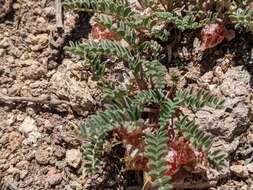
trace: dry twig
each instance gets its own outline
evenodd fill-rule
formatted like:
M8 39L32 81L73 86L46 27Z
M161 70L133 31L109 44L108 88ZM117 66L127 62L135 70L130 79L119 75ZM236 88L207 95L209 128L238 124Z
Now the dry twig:
M1 94L0 95L0 102L32 102L36 103L52 105L52 106L63 105L71 106L72 107L77 105L71 102L65 101L63 100L51 99L50 96L36 97L20 97L16 96L12 97Z
M173 187L178 190L187 189L191 190L192 189L207 189L213 187L215 187L217 185L217 181L208 181L204 182L198 182L194 183L188 182L183 182L173 183Z
M58 29L63 29L63 25L62 12L62 5L61 0L55 0L56 10L56 25Z

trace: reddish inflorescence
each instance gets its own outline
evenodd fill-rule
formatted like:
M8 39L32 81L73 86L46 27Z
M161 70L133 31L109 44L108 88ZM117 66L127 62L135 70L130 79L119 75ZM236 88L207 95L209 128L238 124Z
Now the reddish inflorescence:
M140 171L141 170L147 172L148 170L148 169L147 165L148 161L147 157L145 157L143 152L140 152L140 150L131 145L127 145L126 147L125 158L125 164L127 169L130 170L136 170Z
M179 171L181 167L185 166L193 171L197 163L201 163L205 161L205 154L201 151L196 150L191 146L189 141L184 138L185 137L179 136L181 137L175 137L169 144L168 142L169 151L166 157L166 160L168 164L168 170L167 175L172 176ZM125 129L118 129L117 132L123 141L126 146L125 159L125 163L128 170L142 170L146 172L149 170L147 164L148 162L148 158L144 156L145 142L143 138L144 134L142 130L138 129L129 132Z
M193 170L197 163L203 162L205 158L204 155L204 153L200 151L198 151L192 148L189 141L182 137L177 137L171 142L169 146L171 149L168 154L166 158L170 167L168 172L167 175L171 176L177 173L178 170L183 166L187 166L187 167L192 169Z
M91 36L93 39L100 40L102 39L115 40L119 41L120 39L120 37L114 32L109 31L109 30L102 26L98 24L93 24L91 30Z
M225 35L225 29L222 23L220 22L217 22L217 23L205 25L201 32L201 40L202 44L201 46L202 50L204 50L215 47L216 46L221 43L224 39Z
M129 144L143 151L144 149L144 137L143 139L144 134L142 130L142 129L139 128L128 131L127 129L123 128L118 128L120 129L116 129L116 131L119 136L123 141L124 144Z
M145 147L144 134L141 128L133 129L132 131L128 131L128 130L124 128L120 128L116 130L116 131L123 142L126 146L125 156L125 160L126 168L129 170L140 170L147 171L147 165L148 159L144 156L143 152Z
M251 9L253 9L253 2L252 2L248 4L248 7Z

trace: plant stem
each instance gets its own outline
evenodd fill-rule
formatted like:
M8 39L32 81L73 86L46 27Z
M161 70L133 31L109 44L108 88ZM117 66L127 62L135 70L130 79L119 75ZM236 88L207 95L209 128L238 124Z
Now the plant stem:
M151 182L151 177L149 176L144 176L145 181L143 185L142 190L147 190L151 188L152 180Z

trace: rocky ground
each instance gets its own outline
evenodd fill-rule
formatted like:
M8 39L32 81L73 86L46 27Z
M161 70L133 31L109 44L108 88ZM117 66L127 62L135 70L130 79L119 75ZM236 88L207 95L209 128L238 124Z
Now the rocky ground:
M79 137L78 125L84 120L87 115L93 113L100 96L95 83L91 78L91 74L82 66L82 61L64 52L63 47L71 41L80 40L87 36L87 18L83 15L64 13L64 32L57 30L55 23L55 14L54 1L50 0L32 1L18 0L11 4L12 1L2 1L10 4L11 9L7 6L2 6L0 1L0 153L0 189L34 190L45 189L63 189L67 190L82 189L87 180L82 170L82 158L81 147L82 141ZM252 113L253 103L251 83L252 77L243 65L243 61L236 59L238 55L228 43L216 50L207 53L207 58L203 57L201 67L191 62L186 70L180 71L176 68L171 68L169 72L178 72L185 77L182 86L197 86L205 88L222 97L226 100L225 107L217 111L209 108L204 109L191 116L197 120L205 130L217 137L216 145L223 148L229 155L230 167L223 171L209 170L208 177L215 183L208 189L231 190L253 190L253 136ZM180 57L187 57L188 53L184 48ZM113 185L103 189L117 189ZM237 38L232 43L239 42Z

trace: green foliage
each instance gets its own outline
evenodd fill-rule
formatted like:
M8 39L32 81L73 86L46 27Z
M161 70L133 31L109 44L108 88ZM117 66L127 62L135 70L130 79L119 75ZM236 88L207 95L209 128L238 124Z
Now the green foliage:
M179 79L173 75L173 87L168 87L166 79L167 69L162 63L166 54L166 47L172 31L175 27L176 31L194 30L201 27L211 20L209 17L198 17L197 14L189 15L188 3L180 1L166 1L140 0L141 6L152 10L150 14L142 13L132 8L124 0L65 0L64 5L66 8L77 11L82 11L90 13L97 13L93 21L113 32L119 38L123 39L127 44L120 41L106 39L98 40L87 40L82 43L72 43L65 49L82 57L83 57L90 66L91 70L101 83L101 88L103 92L103 103L108 103L109 105L101 106L103 110L87 118L85 124L81 126L81 130L82 134L88 142L84 145L84 157L87 163L85 167L88 173L92 175L102 166L104 152L103 147L109 134L120 128L124 128L128 130L132 128L143 130L148 128L153 132L146 133L146 145L144 153L149 160L148 165L149 170L148 175L154 180L154 184L161 190L167 190L171 189L170 180L166 175L168 168L165 158L169 150L168 143L169 139L168 134L169 129L183 135L195 148L204 150L210 162L214 165L218 167L225 165L225 154L219 150L215 151L211 148L214 140L214 138L199 129L199 126L185 117L181 110L183 106L193 111L197 111L206 106L211 106L215 108L221 108L224 102L217 97L204 90L189 91L181 90L177 90L176 84ZM108 63L115 64L122 62L128 69L132 75L133 81L129 86L123 88L119 81L114 83L106 82L107 68ZM180 4L188 7L187 11L176 12L172 7ZM238 15L244 17L250 13L239 13ZM116 59L113 63L105 60L109 60L112 58ZM241 19L236 17L236 22ZM245 24L246 21L239 21ZM177 121L175 125L174 120Z
M253 34L253 9L249 8L241 9L243 8L238 8L235 13L236 14L231 15L230 18L236 23L235 26L236 29L242 28L246 28L244 29L251 31Z
M132 46L134 47L135 46L135 42L137 37L136 38L136 33L133 28L126 24L122 21L120 21L115 24L114 25L110 19L110 18L100 15L102 16L97 17L96 22L106 27L110 30L116 33L127 42Z
M161 53L163 49L163 48L157 41L151 40L149 41L145 41L139 45L139 51L143 54L147 55L148 58L154 59L158 59L161 54Z
M208 158L210 164L219 168L221 168L225 166L227 166L226 158L227 156L222 150L219 149L215 150L209 151L208 156L207 154Z
M155 90L149 89L151 90L144 90L140 91L136 96L135 94L134 100L133 100L136 105L145 105L149 103L154 103L159 104L159 102L165 99L165 97L162 90L160 89L153 89Z
M182 96L181 97L181 93L175 93L178 95L172 100L166 98L161 90L147 90L145 91L141 91L133 97L124 96L120 98L121 102L114 101L105 111L96 114L92 116L86 121L85 125L81 127L82 135L88 138L93 143L88 144L87 153L85 150L85 155L90 155L88 158L89 160L87 167L89 167L87 171L93 171L99 166L94 163L101 163L98 155L102 156L102 144L104 144L99 142L105 140L106 134L114 129L122 127L128 127L127 123L134 122L134 126L143 127L142 121L141 114L146 106L152 105L156 105L160 107L160 111L158 111L160 129L165 129L168 125L168 121L173 118L179 109L181 105L188 101L187 97L191 94L188 92L186 97ZM211 152L210 150L213 140L213 138L198 129L198 125L184 117L183 119L176 123L176 127L196 148L205 150L207 154L210 161L218 166L225 165L225 155L221 151L217 152ZM186 104L190 108L192 108L192 104ZM150 149L146 149L146 153L148 153ZM93 153L90 149L95 148ZM193 101L193 105L198 103ZM220 102L218 102L219 105L220 107ZM116 97L114 100L118 98ZM91 151L92 153L90 156Z
M91 175L96 173L102 165L101 156L102 158L102 150L104 142L104 138L103 134L102 136L97 135L96 137L91 138L84 144L83 148L84 158L86 162L85 163L85 169L87 173L91 174Z
M178 128L186 138L191 141L191 142L195 147L199 149L201 148L207 152L207 154L210 149L212 144L212 140L211 137L198 129L199 127L194 121L190 121L186 118L188 117L183 117L180 121L176 123L177 130Z
M91 40L84 43L70 43L70 46L65 48L65 49L86 59L88 64L91 66L91 70L97 78L97 79L101 79L104 74L106 66L106 62L102 60L102 56L107 57L111 55L112 56L117 56L119 59L127 61L131 63L131 67L137 69L135 65L139 63L134 62L134 58L131 54L128 49L123 47L118 43L114 41L106 40L101 40L100 42L96 42Z
M167 142L168 140L168 136L167 136L165 128L160 128L155 135L151 134L147 134L146 137L147 146L145 152L145 153L149 160L148 166L150 170L147 175L155 179L154 184L159 187L158 190L170 190L173 188L170 184L170 177L169 177L165 175L168 171L167 163L164 159L164 158L168 152Z
M92 137L94 133L95 137L96 135L101 133L105 133L112 130L113 129L124 125L122 124L127 121L139 121L141 118L140 114L141 112L140 108L142 107L142 103L137 104L135 100L130 99L128 96L124 96L121 102L117 101L114 100L113 102L105 111L97 113L98 114L93 115L87 119L85 125L81 126L81 131L83 136L88 137Z
M127 90L121 87L116 87L111 84L107 83L103 84L100 84L100 88L102 89L103 93L103 100L108 103L114 102L112 101L116 99L121 99L125 96L127 95Z
M132 11L131 8L126 5L121 3L119 4L117 1L113 0L64 0L63 4L65 8L72 10L79 11L95 13L101 13L109 15L116 16L123 18L126 18L134 16L135 12Z
M187 15L183 17L181 17L175 14L176 13L166 12L155 12L155 16L159 19L161 20L165 20L165 21L174 23L177 28L182 31L188 30L191 29L196 29L201 27L206 24L207 24L208 20L209 19L205 19L198 22L196 22L196 17L195 17L192 15Z
M209 92L202 89L194 93L193 90L189 91L187 91L181 90L177 91L177 97L180 97L180 99L184 99L184 102L183 102L185 106L189 107L195 111L197 111L204 107L205 105L216 108L221 108L224 102L224 100L221 100L217 97L210 94Z
M150 80L154 87L160 88L164 88L166 82L165 80L165 76L167 72L166 68L162 65L156 60L149 62L141 60L135 58L128 49L123 47L118 43L114 41L106 40L101 40L100 42L88 41L87 42L82 44L78 43L74 44L71 44L71 46L65 49L81 56L85 57L85 55L89 55L89 56L94 54L98 56L99 55L111 55L116 56L120 59L129 62L130 68L133 69L133 72L142 75L142 73L137 73L140 72L140 64L145 62L147 64L143 65L144 68L145 76ZM97 62L96 58L94 62L93 58L90 62L94 69L98 65L93 65ZM103 64L99 64L103 67L94 73L101 73L100 70L104 70Z
M145 71L144 69L147 78L150 80L150 84L152 84L153 88L163 89L165 87L166 83L166 79L165 79L167 71L167 69L162 64L157 61L159 60L154 60L150 62L146 62L145 67Z
M213 139L210 135L207 135L202 131L198 129L200 127L194 121L190 121L187 117L183 117L181 120L176 123L176 127L183 135L186 138L198 149L201 149L205 151L205 152L208 156L210 162L215 164L217 166L226 166L225 159L224 159L226 156L223 152L219 150L215 151L211 151L210 149L212 145L214 140Z
M156 0L141 0L143 6L144 5L146 7L152 7L154 5L155 1Z
M161 127L167 126L169 121L173 116L176 112L178 108L180 101L180 100L175 98L174 102L173 100L168 100L161 102L161 111L159 119L159 123Z
M102 40L98 42L96 42L91 40L81 44L79 43L73 44L70 44L70 47L66 47L66 50L70 51L74 53L84 57L84 55L90 53L94 53L98 55L114 55L123 60L129 61L130 62L134 61L135 58L132 56L128 49L123 47L118 43L114 41L106 40Z
M91 70L97 79L98 81L103 76L105 72L106 64L105 62L101 61L101 55L92 53L88 54L87 52L86 56L86 60L87 58L88 63L90 66Z

